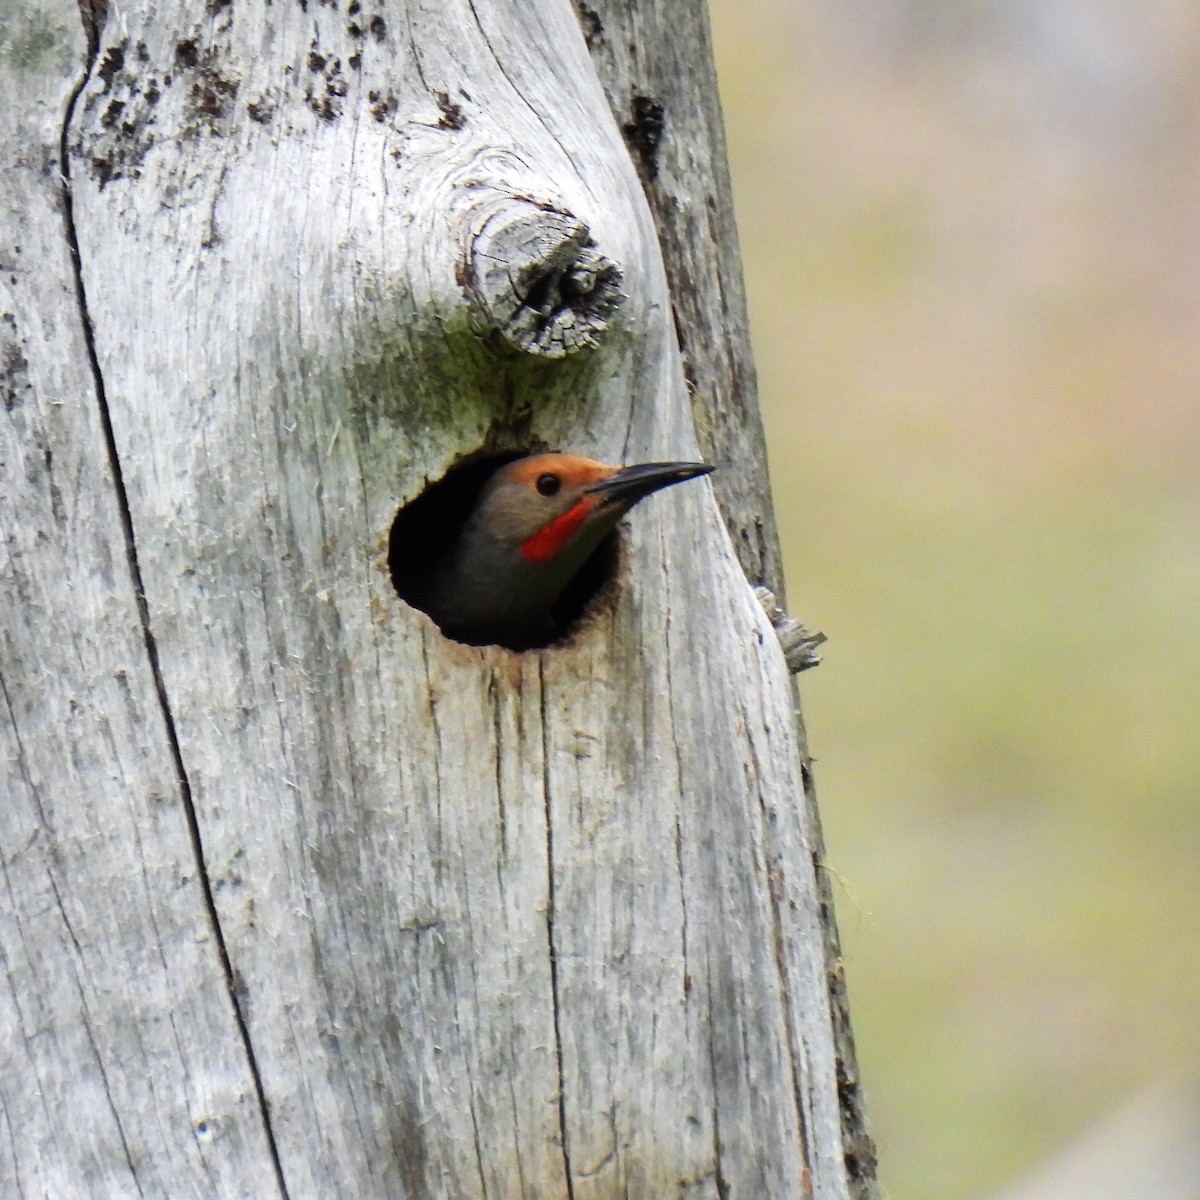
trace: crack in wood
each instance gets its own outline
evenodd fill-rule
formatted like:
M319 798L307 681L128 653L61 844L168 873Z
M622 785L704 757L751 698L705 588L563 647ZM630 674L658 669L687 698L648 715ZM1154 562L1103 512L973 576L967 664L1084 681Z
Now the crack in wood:
M763 768L755 741L750 738L752 785L758 804L767 890L771 918L772 950L780 994L785 1013L790 1013L793 1005L793 987L789 971L783 917L785 881L782 862L777 840L772 831L776 821L775 814L769 811L762 787ZM806 1077L811 1088L812 1072L804 1070L806 1059L802 1049L803 1041L796 1024L790 1019L784 1020L789 1068L796 1116L800 1155L805 1170L811 1171L812 1158L808 1125L812 1110L811 1097L808 1107L804 1103L804 1081ZM754 716L742 706L743 721L747 729L755 728ZM766 708L764 696L762 706Z
M715 1025L715 1015L713 1011L713 984L710 964L706 964L706 992L708 1008L708 1052L712 1093L711 1118L712 1122L713 1176L719 1200L729 1200L730 1188L723 1169L718 1078L714 1035Z
M207 865L191 786L182 755L182 749L162 670L139 559L131 509L117 447L114 427L99 359L84 278L74 207L69 137L78 104L96 69L99 52L98 24L90 12L82 11L88 50L84 70L68 95L59 138L59 166L62 183L62 208L78 313L93 383L126 552L127 567L131 579L144 646L181 799L205 908L254 1088L268 1149L281 1199L290 1200L261 1074L241 1003L237 996L236 977L220 922ZM142 1191L119 1119L117 1126L135 1185ZM92 1042L106 1093L110 1094L102 1062L85 1016L85 1026Z
M560 1137L568 1200L574 1200L574 1186L566 1119L565 1087L560 1016L560 994L557 957L554 934L555 898L555 871L554 867L551 794L549 771L548 709L543 661L539 658L538 673L542 745L543 789L545 812L548 886L546 909L546 920L552 997L556 1063L558 1080L558 1109Z

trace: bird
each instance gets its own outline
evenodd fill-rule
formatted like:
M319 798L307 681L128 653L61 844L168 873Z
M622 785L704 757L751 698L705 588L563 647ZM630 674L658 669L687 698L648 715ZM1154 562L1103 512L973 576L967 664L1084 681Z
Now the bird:
M560 633L555 617L556 604L607 535L633 506L656 491L710 473L712 465L692 462L656 462L617 467L574 454L542 453L523 457L499 467L485 481L458 534L430 566L418 604L452 640L478 645L497 644L519 651L545 645Z

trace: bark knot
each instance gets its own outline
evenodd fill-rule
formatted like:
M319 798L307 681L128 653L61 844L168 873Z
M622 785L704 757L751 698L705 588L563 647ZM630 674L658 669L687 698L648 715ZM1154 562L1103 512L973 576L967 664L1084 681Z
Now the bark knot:
M477 326L491 348L503 354L523 353L558 359L597 346L609 326L609 319L623 300L621 268L598 249L587 224L570 213L527 198L508 197L490 209L471 236L460 281L473 304Z

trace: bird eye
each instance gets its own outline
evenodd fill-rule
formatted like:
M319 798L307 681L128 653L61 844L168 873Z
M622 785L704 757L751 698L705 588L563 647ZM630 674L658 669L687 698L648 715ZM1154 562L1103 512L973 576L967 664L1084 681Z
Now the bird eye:
M550 497L555 495L561 490L561 479L555 474L547 473L539 476L536 482L537 491L544 497Z

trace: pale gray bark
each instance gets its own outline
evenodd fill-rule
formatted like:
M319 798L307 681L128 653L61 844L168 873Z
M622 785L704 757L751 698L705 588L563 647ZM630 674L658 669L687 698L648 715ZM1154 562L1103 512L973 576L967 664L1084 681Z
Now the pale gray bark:
M618 578L567 643L523 655L451 644L392 590L385 555L393 513L465 453L547 444L619 462L698 455L653 221L566 0L326 3L110 5L89 54L74 6L60 1L10 11L1 27L3 138L0 469L4 543L0 833L5 891L0 907L0 1194L19 1196L551 1197L846 1197L867 1186L847 1161L815 822L802 803L802 753L784 661L705 482L674 490L639 509L624 536ZM511 288L541 312L507 301L494 247L512 256Z
M612 111L642 179L660 239L677 335L699 443L709 461L731 466L714 477L713 487L747 577L784 597L782 564L772 505L733 204L706 0L576 0L581 25Z
M0 1194L8 1197L223 1196L254 1195L271 1164L253 1076L229 996L141 618L76 287L64 215L59 147L66 107L83 67L84 39L77 11L66 3L6 17L0 48L0 104L4 150L0 180L0 595L0 862L3 874L0 902Z

